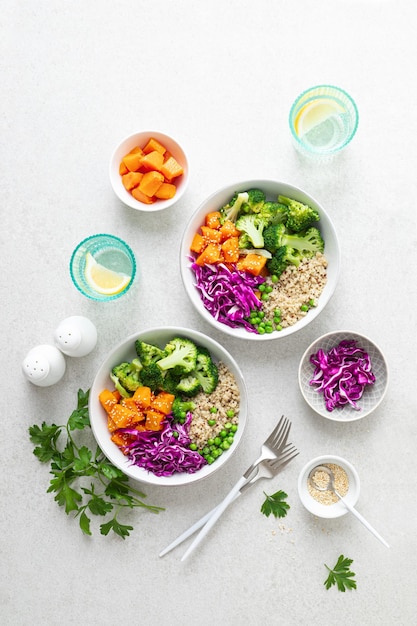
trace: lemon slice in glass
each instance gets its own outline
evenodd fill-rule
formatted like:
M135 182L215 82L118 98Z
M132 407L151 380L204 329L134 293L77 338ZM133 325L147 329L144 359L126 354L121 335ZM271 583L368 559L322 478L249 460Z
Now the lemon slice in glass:
M85 278L90 287L98 293L105 295L115 295L123 291L129 284L131 280L131 276L108 269L96 261L89 251L86 255Z
M308 133L313 128L321 124L333 115L337 115L344 112L344 108L337 102L323 98L307 102L299 111L294 121L294 129L297 135L301 137Z

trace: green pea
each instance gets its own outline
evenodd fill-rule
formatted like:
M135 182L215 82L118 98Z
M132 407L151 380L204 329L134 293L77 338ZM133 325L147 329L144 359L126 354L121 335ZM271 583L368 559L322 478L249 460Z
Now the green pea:
M190 443L189 448L190 450L195 451L197 450L197 445L194 443Z
M221 445L221 448L222 446L223 450L226 450L230 448L230 443L229 445L228 441L224 440Z
M265 290L266 286L265 283L261 283L263 284L260 284L258 288L260 292L266 291Z
M218 435L214 440L214 444L217 446L220 446L222 440L221 439Z
M271 278L272 283L274 283L274 284L278 282L279 281L279 277L276 275L272 275Z
M230 422L226 422L224 425L224 427L226 430L230 430L232 428L232 424ZM229 411L227 413L228 417L233 417L234 415L234 411L230 409L231 415L228 415Z
M265 292L263 294L262 292L261 299L263 301L268 301L269 299L269 294Z
M206 459L207 463L211 465L215 460L215 458L212 458L214 457L210 455L206 457Z
M236 432L238 428L239 427L235 424L232 424L231 429L232 432Z
M210 412L213 413L217 413L218 410L216 406L215 408L214 406L210 408Z
M212 446L216 444L214 444L214 440L215 439L211 438L207 440L207 445Z
M304 304L302 305L301 305L300 309L302 310L300 311L307 312L309 309L308 305Z
M208 419L207 422L209 426L214 426L216 424L216 420L214 419Z
M265 330L264 327L262 327L258 328L259 335L260 334L265 334Z
M178 431L174 430L172 431L172 435L174 438L178 438L179 436L179 435Z

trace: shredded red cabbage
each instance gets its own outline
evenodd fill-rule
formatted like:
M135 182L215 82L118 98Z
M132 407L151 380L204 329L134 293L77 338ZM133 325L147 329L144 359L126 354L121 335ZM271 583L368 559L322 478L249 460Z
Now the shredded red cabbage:
M326 409L330 412L337 408L348 404L356 410L361 410L357 403L364 393L366 386L374 384L375 376L372 371L371 359L368 353L357 345L356 340L344 340L326 353L322 349L310 356L310 361L315 367L313 378L308 382L318 391L324 395Z
M250 332L258 332L256 328L245 319L252 311L261 309L262 304L253 291L266 280L263 277L240 271L236 268L231 269L224 264L207 264L200 266L193 262L191 266L196 278L196 287L199 291L204 306L217 321L234 328L242 326Z
M135 438L124 449L133 465L138 466L157 476L170 476L176 473L195 473L208 463L198 452L189 449L190 440L189 429L192 419L192 413L188 412L184 424L173 423L172 416L167 416L163 423L163 429L159 431L138 431L132 428L124 428L117 431Z

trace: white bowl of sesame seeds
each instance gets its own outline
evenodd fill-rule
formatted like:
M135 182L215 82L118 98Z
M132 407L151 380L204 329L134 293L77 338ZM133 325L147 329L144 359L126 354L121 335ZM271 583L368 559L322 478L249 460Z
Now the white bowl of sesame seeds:
M352 464L344 458L333 455L322 455L311 460L304 466L299 475L298 482L298 491L301 502L308 511L317 517L326 518L336 518L344 515L349 511L335 494L328 489L321 491L315 488L309 477L312 476L315 482L320 486L326 486L328 478L319 468L324 465L333 472L335 489L351 506L355 506L360 494L360 481L358 473Z

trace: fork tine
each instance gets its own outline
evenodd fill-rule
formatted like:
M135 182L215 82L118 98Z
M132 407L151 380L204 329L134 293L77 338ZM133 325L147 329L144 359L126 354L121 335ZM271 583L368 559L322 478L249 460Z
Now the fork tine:
M287 418L283 414L278 423L267 439L265 441L263 445L270 446L275 446L277 441L280 441L284 439L286 433L288 434L291 424Z
M291 422L286 418L285 418L281 429L279 430L268 444L272 448L277 451L283 447L286 443L291 427Z
M284 467L286 465L292 460L299 454L299 452L294 446L293 448L289 450L283 455L279 457L273 461L269 464L271 468L276 470L276 469Z

